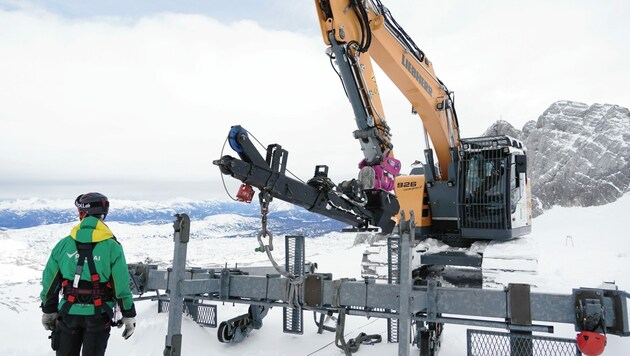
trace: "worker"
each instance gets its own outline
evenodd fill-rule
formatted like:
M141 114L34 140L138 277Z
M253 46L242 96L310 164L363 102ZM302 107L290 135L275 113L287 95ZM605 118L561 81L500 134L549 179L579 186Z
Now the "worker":
M78 212L80 223L72 229L69 235L59 241L53 249L43 272L41 297L42 323L45 329L52 331L51 345L57 356L79 356L82 347L82 355L100 356L105 354L112 324L124 328L123 336L126 340L134 333L136 312L129 286L129 276L126 261L122 247L104 221L108 213L109 203L107 197L99 193L88 193L77 196L75 202ZM122 316L121 321L115 321L115 309L119 309ZM60 290L64 296L59 300Z

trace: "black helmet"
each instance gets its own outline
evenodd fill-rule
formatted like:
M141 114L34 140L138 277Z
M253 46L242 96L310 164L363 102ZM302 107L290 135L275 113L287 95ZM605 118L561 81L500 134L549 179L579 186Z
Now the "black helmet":
M108 213L109 207L109 202L107 197L99 193L92 192L90 193L82 194L77 197L75 201L75 206L78 208L79 212L82 212L89 216L102 217L100 218L104 219Z

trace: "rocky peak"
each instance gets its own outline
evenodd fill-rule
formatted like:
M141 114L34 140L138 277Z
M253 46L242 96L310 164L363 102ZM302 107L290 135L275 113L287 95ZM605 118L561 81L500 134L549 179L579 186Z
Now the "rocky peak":
M522 132L513 127L510 123L504 120L498 120L492 125L488 128L482 136L486 136L507 135L515 138L519 138L522 136Z
M614 201L630 190L630 110L617 105L605 104L588 104L564 100L553 103L537 120L526 123L521 131L504 121L498 121L487 130L486 134L505 134L522 139L528 150L528 162L534 202L534 216L555 205L566 206L589 206L606 204Z

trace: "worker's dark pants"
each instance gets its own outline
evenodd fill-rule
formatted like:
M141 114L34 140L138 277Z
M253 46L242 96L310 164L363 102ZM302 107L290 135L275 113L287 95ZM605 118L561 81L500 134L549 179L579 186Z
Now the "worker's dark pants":
M107 314L85 316L81 315L68 315L61 316L56 325L58 329L58 347L56 351L56 356L79 356L81 351L83 356L104 356L111 329L111 324Z

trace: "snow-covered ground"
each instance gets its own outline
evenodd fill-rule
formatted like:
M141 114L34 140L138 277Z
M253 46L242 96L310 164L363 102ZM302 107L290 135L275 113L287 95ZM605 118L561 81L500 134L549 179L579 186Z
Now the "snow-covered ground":
M625 224L630 205L630 193L615 202L605 206L585 208L555 208L534 220L534 232L525 240L492 249L495 256L523 251L538 253L538 274L532 279L535 291L570 294L573 287L598 287L604 282L614 281L623 290L630 291L630 242ZM0 317L3 322L0 328L0 355L52 355L47 338L48 333L41 327L39 304L40 276L49 252L57 240L68 233L73 224L57 224L24 229L0 231ZM305 313L304 336L282 334L282 310L274 307L264 320L264 328L255 331L241 344L222 344L217 341L216 329L200 327L185 316L183 324L183 355L343 355L334 345L334 335L330 333L318 334L311 314ZM156 302L144 301L137 303L137 329L131 339L123 340L120 330L113 330L108 349L109 355L163 355L168 314L158 314ZM124 246L129 262L152 262L164 267L170 264L173 249L171 224L142 226L112 223L110 226ZM322 237L306 239L307 260L318 263L320 272L332 272L335 278L360 276L360 260L366 244L353 246L354 234L332 233ZM190 241L188 250L189 266L262 264L266 257L253 251L258 246L254 235L228 239L220 237L205 236ZM446 325L440 355L465 355L465 326ZM382 334L385 341L386 322L377 318L347 317L346 338L356 337L359 332ZM624 355L630 353L630 338L610 336L605 355ZM385 343L361 346L358 355L397 355L397 345ZM219 322L246 312L247 306L218 305ZM570 325L556 325L556 337L574 337L575 333ZM276 237L274 255L280 260L284 254L282 237ZM204 227L203 222L192 221L192 229ZM496 277L508 281L511 275L505 273Z

